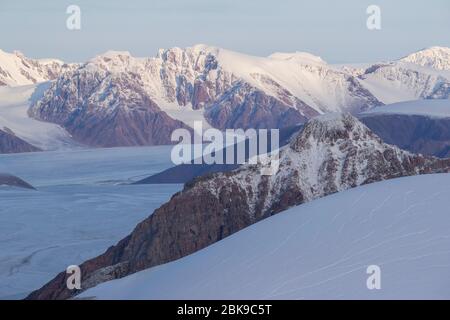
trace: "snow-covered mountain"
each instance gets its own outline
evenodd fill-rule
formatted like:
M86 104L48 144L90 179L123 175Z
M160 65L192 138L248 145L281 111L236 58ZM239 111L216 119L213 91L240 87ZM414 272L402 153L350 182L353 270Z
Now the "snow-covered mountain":
M117 124L107 116L120 110L124 117L141 106L159 115L162 124L156 131L168 127L172 129L181 123L166 124L170 118L191 125L193 120L202 120L217 128L277 128L295 125L319 114L344 111L355 113L368 110L386 103L417 99L448 98L450 90L450 71L445 70L446 48L434 47L397 61L356 69L339 67L328 64L319 57L306 53L276 53L266 57L256 57L205 45L198 45L191 47L160 50L154 58L135 58L127 52L108 52L92 59L76 70L66 72L55 81L41 100L33 104L31 114L38 119L57 123L68 129L70 133L81 138L85 144L108 145L106 140L109 136L98 136L95 141L89 141L89 136L95 136L108 122L114 129ZM141 138L132 130L124 141L112 137L109 144L118 145L166 143L168 138L154 137L152 131L148 140ZM142 130L145 124L126 118L130 125ZM114 131L127 131L122 125ZM81 125L93 118L88 127Z
M234 171L207 175L186 184L184 189L137 226L132 233L102 255L86 262L82 266L84 290L99 283L128 275L146 268L172 261L197 251L234 233L256 222L294 206L334 193L361 185L392 178L421 174L450 171L450 159L440 159L413 154L384 143L364 125L351 115L333 113L314 118L308 122L300 133L291 140L290 144L280 149L280 166L276 174L269 176L261 176L261 171L266 165L246 165ZM31 294L29 298L40 299L67 298L75 294L65 287L67 274L63 272L42 288Z
M380 114L415 115L426 116L434 118L450 118L450 100L446 99L429 99L425 100L421 100L407 101L392 104L376 108L369 111L361 114L361 116L368 116L373 115Z
M16 86L33 84L50 80L57 78L61 73L75 68L76 64L68 64L56 59L30 59L20 52L16 51L9 53L0 50L0 86Z
M449 48L441 47L433 47L415 53L396 61L375 64L366 69L358 78L363 82L365 87L381 101L385 104L389 104L404 101L423 99L448 99L450 96L450 69L448 68L450 61Z
M76 70L64 74L56 80L42 98L32 106L32 117L60 124L75 136L93 136L104 125L98 118L110 119L106 116L119 110L128 115L127 111L151 105L151 109L160 114L162 128L172 129L180 124L166 125L169 117L189 123L189 119L208 120L209 124L219 128L278 128L296 124L321 113L345 109L356 112L382 104L366 90L355 77L328 65L319 58L305 53L283 54L278 53L266 58L250 56L218 48L199 45L183 49L177 48L159 51L155 58L136 58L125 52L110 52L96 57ZM166 143L168 138L150 139L144 142L130 135L128 142L114 139L109 143L122 145L148 143ZM97 128L81 125L92 118L96 119L90 123ZM95 145L106 145L105 141L98 141ZM131 126L136 123L127 119ZM83 142L92 143L83 137ZM135 125L141 130L143 125Z
M36 119L54 123L62 126L78 141L86 145L98 147L169 144L171 133L178 128L190 129L187 125L170 117L160 109L143 88L140 76L134 73L117 72L105 70L100 66L92 73L92 65L88 64L72 72L65 73L56 80L44 94L29 110L29 115Z
M450 48L444 47L431 47L419 51L409 55L399 60L401 61L413 63L421 66L428 67L439 70L450 70Z
M309 203L294 207L281 214L268 218L194 254L170 263L136 273L125 278L104 283L80 294L79 298L114 299L450 299L450 254L450 217L447 209L450 205L450 173L402 178L371 184L322 198ZM381 290L369 290L366 285L369 275L366 268L372 264L380 267Z

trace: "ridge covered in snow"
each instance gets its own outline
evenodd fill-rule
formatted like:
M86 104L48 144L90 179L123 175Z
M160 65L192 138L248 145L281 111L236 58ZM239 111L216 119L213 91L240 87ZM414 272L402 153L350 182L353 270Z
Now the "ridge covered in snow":
M110 299L450 299L449 249L450 243L450 217L447 209L450 205L450 174L439 174L395 179L356 188L295 207L251 226L198 252L173 262L145 270L118 280L109 281L80 294L79 298ZM369 276L366 269L372 265L378 266L381 271L381 290L369 290L367 284Z
M22 53L18 51L14 51L13 53L8 53L0 50L0 86L16 86L33 84L54 79L60 75L63 71L69 70L75 68L75 64L68 65L57 59L32 59L28 58Z
M361 116L367 115L380 114L390 114L413 115L417 115L433 117L440 118L450 118L450 100L444 99L429 99L425 100L418 100L401 102L383 106L373 109L367 112L361 114Z

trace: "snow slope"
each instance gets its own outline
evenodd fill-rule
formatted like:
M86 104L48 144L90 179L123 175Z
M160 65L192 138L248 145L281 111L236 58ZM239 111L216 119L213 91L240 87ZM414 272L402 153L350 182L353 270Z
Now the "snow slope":
M94 297L100 299L338 299L450 299L450 216L448 210L450 203L450 173L402 178L367 185L336 194L290 209L247 228L209 247L177 261L139 272L125 278L104 283L81 294L79 298ZM366 273L368 265L378 265L381 269L381 290L368 290L366 284L369 275Z
M385 114L417 115L427 116L441 118L450 118L450 100L442 99L437 99L435 100L429 99L425 100L418 100L401 102L383 106L375 108L362 114L362 115Z
M12 87L0 87L0 129L6 128L15 133L14 134L32 145L44 150L51 150L62 149L75 146L76 144L65 130L58 125L33 119L28 115L28 111L31 100L39 96L48 85L47 83L31 85Z

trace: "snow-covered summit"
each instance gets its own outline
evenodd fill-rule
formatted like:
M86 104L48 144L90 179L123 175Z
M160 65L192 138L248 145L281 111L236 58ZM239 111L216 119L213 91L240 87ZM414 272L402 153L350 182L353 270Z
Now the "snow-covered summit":
M435 47L426 48L411 54L399 60L401 61L413 63L421 66L434 68L440 70L450 70L450 48L446 47L442 47L434 46Z

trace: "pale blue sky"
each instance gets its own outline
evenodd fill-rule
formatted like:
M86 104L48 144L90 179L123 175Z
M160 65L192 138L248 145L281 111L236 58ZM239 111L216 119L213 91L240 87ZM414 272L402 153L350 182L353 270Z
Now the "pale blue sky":
M0 48L7 51L19 50L32 57L56 57L68 61L82 61L110 49L127 50L137 56L153 56L159 48L190 46L197 43L205 43L252 54L265 56L276 51L307 51L320 56L330 63L355 62L369 62L397 58L416 50L433 45L450 46L450 0L226 0L14 0L0 0ZM70 32L66 27L66 7L71 4L79 5L82 11L82 30ZM382 30L370 32L366 27L366 9L371 3L381 6Z

